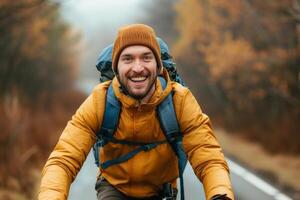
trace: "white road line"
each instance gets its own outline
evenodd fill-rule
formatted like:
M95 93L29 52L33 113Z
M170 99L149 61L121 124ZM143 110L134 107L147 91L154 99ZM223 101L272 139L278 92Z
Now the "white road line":
M235 163L229 159L226 159L230 168L231 172L239 176L245 180L249 183L256 187L265 193L273 197L274 197L275 200L292 200L291 198L282 193L271 185L255 175L246 169L236 163Z

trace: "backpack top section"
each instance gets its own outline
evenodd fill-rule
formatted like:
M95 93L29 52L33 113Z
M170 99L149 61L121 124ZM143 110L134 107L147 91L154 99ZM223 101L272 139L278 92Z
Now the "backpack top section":
M96 65L97 70L101 73L100 78L100 82L104 82L110 80L112 80L114 76L114 73L112 69L112 54L113 44L110 44L110 45L104 48L99 55L97 60ZM173 60L171 55L170 54L168 46L162 39L157 37L157 40L159 44L161 52L161 57L164 69L165 68L166 68L172 81L175 81L183 85L185 85L182 79L177 72L176 68L176 64Z
M100 78L100 82L106 82L104 81L112 80L114 76L114 73L112 69L112 54L113 44L110 44L110 45L104 48L99 55L97 60L96 65L97 70L101 73Z

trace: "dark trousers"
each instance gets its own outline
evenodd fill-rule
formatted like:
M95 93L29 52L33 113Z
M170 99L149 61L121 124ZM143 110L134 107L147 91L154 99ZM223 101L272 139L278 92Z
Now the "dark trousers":
M126 196L119 191L115 188L103 178L99 178L96 183L96 184L95 188L97 192L97 196L98 200L140 200L142 199L130 197ZM162 198L158 196L154 196L156 197L141 198L144 200L162 200Z

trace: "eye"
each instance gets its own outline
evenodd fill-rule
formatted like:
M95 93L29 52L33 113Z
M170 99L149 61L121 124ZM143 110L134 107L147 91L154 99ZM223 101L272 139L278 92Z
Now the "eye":
M144 61L147 62L151 62L153 60L154 56L150 54L146 54L148 55L144 55Z
M130 56L123 56L121 59L121 61L127 64L131 62L132 61L132 57Z

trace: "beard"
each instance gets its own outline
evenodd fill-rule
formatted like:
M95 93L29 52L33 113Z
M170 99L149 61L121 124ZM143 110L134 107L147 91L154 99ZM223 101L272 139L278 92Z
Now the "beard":
M121 86L122 91L127 95L128 95L135 99L140 100L141 100L148 95L150 91L154 86L155 82L156 84L157 75L159 74L155 73L155 74L148 72L141 72L143 73L135 74L129 74L128 76L121 78L119 77L121 76L117 76L119 82ZM129 83L131 81L130 78L132 77L136 77L139 76L143 76L148 77L145 79L148 79L148 83L145 88L144 92L140 93L134 92L134 88L131 87Z

